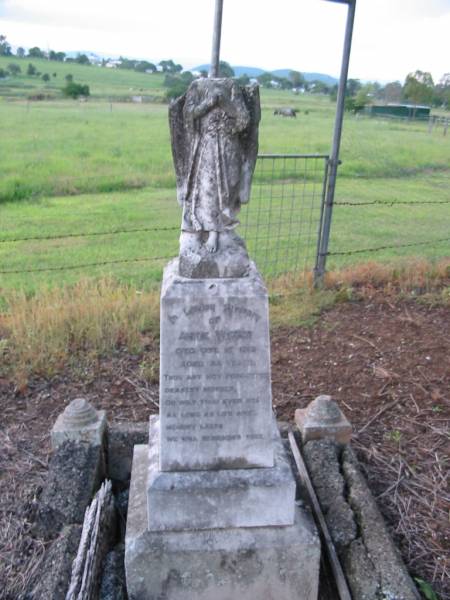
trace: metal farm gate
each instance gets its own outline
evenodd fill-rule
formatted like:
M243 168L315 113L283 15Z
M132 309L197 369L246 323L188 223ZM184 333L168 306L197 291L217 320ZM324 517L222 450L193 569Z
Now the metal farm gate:
M322 154L263 154L258 156L252 187L252 195L249 204L243 206L240 215L241 224L239 233L246 241L249 253L265 276L277 276L287 272L304 274L308 271L312 273L317 267L317 261L320 252L328 174L329 156Z

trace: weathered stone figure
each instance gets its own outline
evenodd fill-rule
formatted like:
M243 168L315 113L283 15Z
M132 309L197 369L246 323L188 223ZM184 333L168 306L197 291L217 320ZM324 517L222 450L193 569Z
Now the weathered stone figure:
M309 514L295 503L296 483L272 411L268 293L255 264L249 258L243 240L235 233L241 204L249 201L251 181L257 156L257 139L260 114L258 86L240 86L232 80L214 77L194 81L185 94L171 105L169 114L178 198L183 210L179 257L169 262L164 271L161 290L160 347L160 414L150 420L149 445L135 447L127 522L125 560L129 600L229 600L236 597L242 600L317 600L320 559L320 542ZM212 74L218 71L218 51L216 61Z
M249 201L251 181L258 150L257 138L260 114L258 86L241 87L231 79L198 79L192 83L185 95L172 104L169 111L173 154L177 179L178 202L183 206L182 231L180 242L180 275L193 278L204 277L241 277L248 272L249 260L244 243L234 231L239 222L236 218L242 204Z

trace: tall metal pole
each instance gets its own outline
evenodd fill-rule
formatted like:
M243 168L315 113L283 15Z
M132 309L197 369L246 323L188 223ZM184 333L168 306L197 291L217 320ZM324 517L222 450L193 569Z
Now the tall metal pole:
M219 77L219 62L220 52L221 34L222 20L223 4L223 0L216 0L215 7L212 51L210 72L209 76L212 78Z
M322 229L321 228L319 251L316 258L316 265L314 271L314 279L316 284L319 284L324 276L328 251L330 232L335 190L337 171L339 163L339 154L343 121L346 87L347 83L351 46L354 20L356 4L356 0L331 0L348 4L348 9L344 45L343 56L337 98L337 104L332 148L329 161L329 177L324 210Z

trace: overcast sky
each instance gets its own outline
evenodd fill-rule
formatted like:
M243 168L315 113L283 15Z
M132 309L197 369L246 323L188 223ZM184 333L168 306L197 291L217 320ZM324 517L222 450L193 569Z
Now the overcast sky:
M171 58L189 68L209 61L214 7L214 0L97 0L0 0L0 33L6 34L10 44L66 51L81 50L148 59L154 61ZM224 0L224 10L221 58L235 65L257 66L266 69L286 68L327 73L336 77L339 73L347 9L345 5L319 0ZM357 0L355 27L349 77L383 81L404 79L408 72L418 69L431 72L436 82L446 72L450 72L450 0Z

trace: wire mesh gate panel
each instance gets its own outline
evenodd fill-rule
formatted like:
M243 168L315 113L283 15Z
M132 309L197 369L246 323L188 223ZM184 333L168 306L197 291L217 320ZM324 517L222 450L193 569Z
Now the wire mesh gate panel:
M324 197L327 182L328 156L315 154L298 154L292 155L268 154L258 156L254 175L250 202L242 207L239 234L245 239L250 256L256 263L260 271L266 276L275 276L288 272L303 273L314 269L322 217Z

